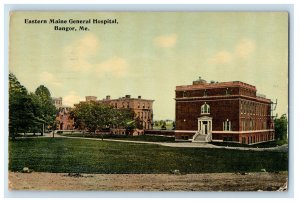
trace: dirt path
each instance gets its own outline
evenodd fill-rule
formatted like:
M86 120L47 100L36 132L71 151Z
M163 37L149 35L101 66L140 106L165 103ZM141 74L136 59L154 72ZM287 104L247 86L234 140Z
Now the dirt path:
M285 186L287 179L287 172L273 173L262 172L260 173L248 173L244 174L226 173L191 174L184 175L162 174L89 174L69 175L65 173L45 173L39 172L27 173L9 172L9 186L10 190L85 190L110 191L275 191Z

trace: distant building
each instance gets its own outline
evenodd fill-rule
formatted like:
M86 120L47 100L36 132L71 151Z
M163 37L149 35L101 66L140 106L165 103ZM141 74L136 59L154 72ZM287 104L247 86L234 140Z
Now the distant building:
M133 98L132 99L130 95L116 99L112 99L109 95L105 98L101 100L97 100L97 97L93 96L86 96L86 101L96 101L99 103L101 103L109 105L117 109L127 108L128 109L132 109L135 114L135 118L138 118L142 127L143 130L148 129L152 129L153 127L153 104L154 100L142 99L140 95L138 98Z
M57 125L57 129L60 130L73 130L74 128L74 119L70 117L70 112L72 108L70 107L62 106L58 108L56 117Z
M59 98L52 98L52 101L55 106L57 109L61 107L62 107L62 97L57 97Z
M175 135L176 139L184 139L196 142L205 142L214 141L235 142L245 144L251 144L274 140L274 125L273 118L271 114L271 109L272 101L256 93L256 87L239 81L225 82L213 82L208 83L199 77L199 80L193 82L193 85L176 86L176 126Z
M55 106L57 110L56 118L57 124L56 130L73 130L74 128L74 119L70 117L70 112L72 108L68 106L63 106L62 101L62 97L57 97L59 98L52 98L53 103Z
M91 102L91 101L108 105L113 107L117 109L130 109L134 112L135 116L134 119L139 121L139 127L135 129L131 132L133 136L134 135L140 135L144 134L144 130L148 130L153 128L153 104L154 100L142 99L140 95L138 98L131 98L130 94L124 97L113 99L108 95L107 97L101 100L98 100L96 96L86 96L86 100L80 102ZM113 134L125 134L127 133L126 129L122 128L111 128L110 131Z

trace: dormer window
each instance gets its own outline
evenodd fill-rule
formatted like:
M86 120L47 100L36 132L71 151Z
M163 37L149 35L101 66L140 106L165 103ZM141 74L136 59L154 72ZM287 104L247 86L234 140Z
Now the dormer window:
M210 114L210 107L207 103L206 105L206 101L201 107L201 114Z

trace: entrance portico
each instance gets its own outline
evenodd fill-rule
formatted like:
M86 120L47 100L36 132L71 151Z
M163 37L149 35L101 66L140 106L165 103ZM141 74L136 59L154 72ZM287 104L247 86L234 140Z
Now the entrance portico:
M205 135L210 135L212 131L212 117L204 116L199 118L198 119L198 132L200 132L200 134Z
M194 136L192 141L195 142L210 142L212 139L212 117L207 116L203 116L198 118L198 130Z

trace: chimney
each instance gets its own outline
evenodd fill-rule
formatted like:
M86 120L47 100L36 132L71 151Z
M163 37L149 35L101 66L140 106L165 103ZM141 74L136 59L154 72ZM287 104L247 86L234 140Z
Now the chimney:
M107 95L106 98L106 100L110 100L110 95Z
M138 96L138 99L141 99L141 96Z
M131 98L131 95L125 95L125 98Z

